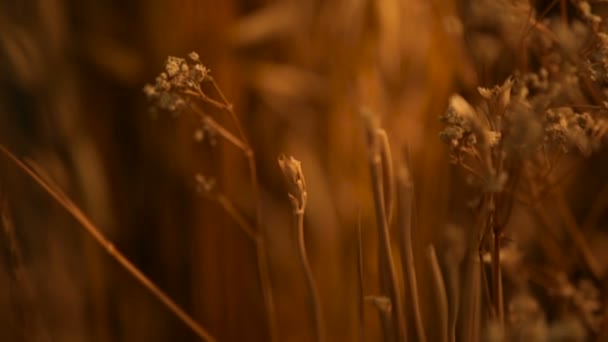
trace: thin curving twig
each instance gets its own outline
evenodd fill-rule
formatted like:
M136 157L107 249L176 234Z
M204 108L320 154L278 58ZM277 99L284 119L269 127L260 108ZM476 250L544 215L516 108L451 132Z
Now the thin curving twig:
M279 165L283 173L288 189L288 194L293 210L293 217L294 225L297 230L297 247L301 265L305 274L311 298L310 303L315 325L316 341L320 342L325 341L325 336L321 303L307 255L304 236L304 216L307 200L307 196L305 180L301 167L301 163L293 157L288 158L281 154L278 159Z
M0 152L8 159L33 180L43 189L81 225L85 230L108 254L112 258L117 262L157 299L171 312L193 331L197 336L203 340L212 342L216 340L205 329L188 314L154 283L146 276L110 242L92 222L68 196L58 187L41 178L33 169L24 163L13 154L4 146L0 144Z
M433 284L434 284L438 307L440 335L442 342L448 342L449 338L448 307L448 302L445 284L444 280L436 254L435 249L433 245L429 245L427 249L427 255L432 273L433 277Z
M397 179L399 209L399 227L401 242L401 253L403 272L407 279L409 284L409 290L418 341L423 342L427 340L422 319L422 314L420 308L417 280L414 258L412 238L412 219L414 204L413 183L407 166L403 162L399 168Z
M399 287L396 268L391 248L391 241L386 213L387 213L383 192L381 150L378 134L379 127L372 114L364 110L360 110L365 123L368 153L368 161L370 169L374 202L379 240L381 279L383 290L389 293L392 304L392 314L396 327L398 340L403 341L407 339L406 327L403 308L403 304ZM381 276L384 273L386 277Z

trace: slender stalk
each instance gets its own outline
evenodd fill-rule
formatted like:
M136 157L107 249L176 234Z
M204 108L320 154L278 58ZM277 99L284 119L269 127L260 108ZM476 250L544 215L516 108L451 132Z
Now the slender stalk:
M298 253L301 265L306 278L307 284L310 294L310 305L315 325L315 331L316 341L320 342L325 341L325 336L321 303L307 255L304 234L304 216L307 200L307 195L304 175L299 161L292 157L287 158L283 155L278 157L278 162L283 174L288 190L288 195L292 206L293 212L292 216L297 233L297 245Z
M269 325L271 342L278 340L277 329L275 320L270 318L275 317L271 278L270 277L268 257L266 252L265 241L261 236L261 233L256 232L243 215L235 206L223 193L210 194L212 198L218 202L222 207L237 224L237 225L254 244L256 255L256 262L260 284L262 289L262 293L265 304L268 321Z
M467 282L465 286L465 291L466 291L464 312L462 316L462 341L479 341L480 297L480 291L479 287L480 279L480 266L473 252L469 254L466 259L467 263Z
M365 325L364 294L364 280L363 251L362 240L361 225L360 216L358 217L357 232L357 274L358 284L357 288L358 292L359 328L360 341L365 341Z
M450 297L449 328L449 342L456 342L456 331L458 319L458 313L460 309L460 275L459 269L460 263L449 263L446 265L448 276L447 274L450 293Z
M388 137L385 131L380 128L377 132L380 145L380 153L382 164L382 166L384 189L383 188L385 199L386 215L389 227L393 221L393 216L395 204L396 190L393 171L393 164Z
M403 269L403 273L406 277L409 283L409 290L418 341L422 342L427 341L420 307L416 272L414 258L412 238L412 219L414 204L413 184L408 170L406 165L401 165L399 169L397 182L400 208L399 213L399 222L401 242L401 256Z
M392 312L393 320L396 325L397 337L399 341L406 341L407 335L402 301L397 278L397 273L391 247L391 240L389 230L388 221L386 215L387 211L384 201L382 174L382 163L380 143L378 137L378 128L371 114L364 111L361 113L366 121L366 129L368 153L368 160L371 176L374 203L379 239L379 249L380 255L379 259L385 272L380 272L386 274L386 279L381 275L382 288L389 293L392 304Z
M0 152L40 186L43 189L81 225L85 230L108 254L113 259L117 262L172 313L194 332L198 337L205 341L215 341L215 339L197 322L188 314L154 283L146 276L112 244L70 198L65 194L56 186L51 184L43 179L34 171L15 156L7 149L0 144Z
M261 207L261 203L257 178L257 169L254 152L249 144L238 119L232 108L232 104L229 104L215 81L211 79L213 85L219 94L223 102L221 103L211 99L201 91L194 95L199 96L202 100L228 112L237 127L240 137L237 137L204 112L194 104L190 104L190 107L193 111L201 120L205 124L221 137L233 145L241 151L247 160L248 169L253 200L255 204L255 228L251 227L247 227L246 233L255 245L256 253L256 259L260 280L270 338L270 341L278 341L278 331L272 286L269 270L269 264L264 235L262 228ZM234 206L226 207L225 201L219 202L224 208L237 222L242 229L244 229L243 220L237 215L233 215L234 210Z
M448 306L448 302L445 284L444 280L436 254L434 246L430 245L427 249L427 255L432 275L433 275L433 283L435 290L437 301L439 317L439 325L441 341L444 342L448 342L449 340Z
M311 296L311 300L310 302L315 324L316 340L320 342L325 340L325 336L322 318L322 313L319 295L315 284L311 268L308 259L305 245L304 234L304 226L303 222L304 216L304 210L298 210L293 213L298 235L297 239L300 262L306 277L307 285Z
M499 326L504 329L504 301L503 297L502 274L500 258L500 235L499 230L495 228L492 234L493 235L492 254L492 275L493 287L494 303L495 311Z

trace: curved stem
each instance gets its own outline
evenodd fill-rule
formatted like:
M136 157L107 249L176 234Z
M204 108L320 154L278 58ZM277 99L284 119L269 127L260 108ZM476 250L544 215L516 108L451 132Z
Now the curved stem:
M311 298L310 302L315 324L316 341L320 342L325 340L324 337L325 336L322 317L322 310L319 295L314 280L311 268L308 259L305 245L304 234L304 226L303 222L304 216L304 211L303 208L294 211L294 219L298 234L297 239L300 262L306 277L307 285L308 286Z

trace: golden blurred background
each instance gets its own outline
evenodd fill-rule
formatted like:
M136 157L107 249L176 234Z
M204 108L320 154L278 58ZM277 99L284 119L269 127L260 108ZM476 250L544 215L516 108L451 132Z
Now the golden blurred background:
M423 252L429 243L437 243L440 253L448 223L465 225L472 220L465 211L468 191L460 174L450 166L439 137L441 115L452 92L473 93L478 85L490 86L503 81L515 66L517 41L503 27L527 14L525 6L489 18L474 7L484 1L422 0L175 0L124 1L6 0L0 4L0 142L19 156L27 157L64 190L120 250L219 341L266 341L270 339L257 272L255 247L218 204L196 194L195 173L212 176L225 194L251 219L255 210L245 157L229 144L204 145L194 139L197 126L191 119L151 115L142 88L162 71L167 56L181 56L196 51L234 107L255 152L261 190L262 220L275 302L279 341L311 341L314 335L305 280L298 263L288 200L276 158L282 152L301 160L307 184L308 202L305 219L306 246L321 299L328 341L357 341L360 333L357 280L357 225L362 226L364 259L364 293L378 293L377 241L363 126L358 113L359 106L373 109L385 127L395 156L401 157L405 146L409 152L416 191L416 223L413 234L420 295L429 341L437 340L431 278ZM60 206L9 162L2 159L0 190L6 195L22 256L20 283L10 279L10 261L0 273L0 339L4 341L193 341L198 339L103 251ZM599 155L591 160L585 187L598 190L576 195L572 203L596 196L607 165ZM370 342L381 339L381 325L373 305L365 305L365 336ZM237 131L228 117L217 118L229 131ZM582 203L576 207L583 215L587 208Z

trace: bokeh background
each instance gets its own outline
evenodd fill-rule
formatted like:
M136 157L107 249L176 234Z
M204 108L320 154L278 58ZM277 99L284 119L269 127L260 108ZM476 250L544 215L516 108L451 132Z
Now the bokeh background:
M395 157L407 146L416 188L415 254L419 270L420 296L430 304L430 274L422 256L428 243L442 240L448 223L466 224L468 193L461 174L452 170L438 136L439 120L451 92L474 93L477 86L498 84L515 68L519 41L505 27L527 15L530 5L488 15L482 1L368 0L156 0L140 1L4 0L0 5L0 142L17 154L32 159L48 177L58 183L124 253L220 341L268 341L263 304L257 279L254 247L220 206L197 195L194 176L199 171L216 178L220 187L250 218L254 208L245 160L240 152L220 141L215 147L197 143L193 137L197 127L191 120L150 115L142 88L162 71L167 56L181 56L196 50L233 105L255 150L262 195L263 223L268 249L281 341L307 341L313 339L313 325L308 312L306 281L298 263L288 201L276 159L283 152L301 159L310 197L306 214L306 239L310 259L323 304L329 341L355 341L359 333L357 281L357 224L362 224L366 294L377 294L376 234L363 128L357 109L364 105L377 113L388 133ZM0 273L0 339L4 341L44 340L44 336L61 341L194 341L196 337L112 260L53 200L5 159L0 160L0 188L7 198L23 260L25 290L11 281L9 262ZM574 199L581 216L604 183L602 175L607 166L601 157L595 157L586 177ZM366 305L366 337L377 341L382 333L374 306ZM31 298L32 319L16 319L15 295ZM432 304L421 307L428 323L436 316ZM222 115L216 118L234 133L232 122ZM538 0L538 9L550 4Z

